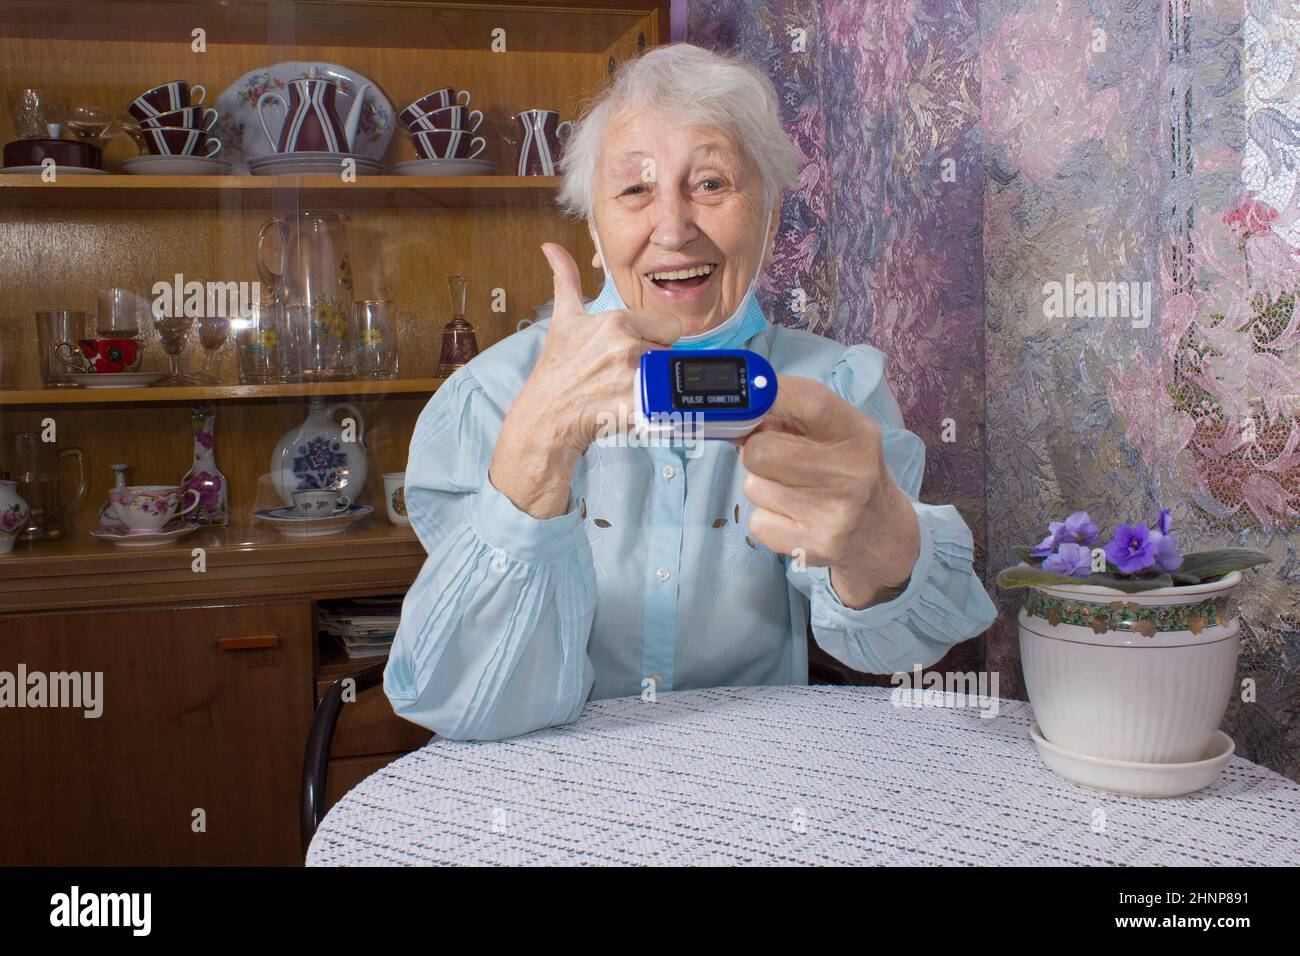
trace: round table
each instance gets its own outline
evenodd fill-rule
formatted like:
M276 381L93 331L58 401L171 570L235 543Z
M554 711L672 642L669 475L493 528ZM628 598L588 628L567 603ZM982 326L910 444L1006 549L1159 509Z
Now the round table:
M1033 714L1027 702L996 699L996 717L971 707L899 706L891 701L891 688L812 686L715 688L591 702L577 722L502 741L465 742L436 739L365 779L329 811L310 845L308 865L551 864L770 864L1293 865L1300 861L1300 785L1234 755L1212 787L1179 799L1145 800L1105 794L1074 785L1044 767L1027 733Z

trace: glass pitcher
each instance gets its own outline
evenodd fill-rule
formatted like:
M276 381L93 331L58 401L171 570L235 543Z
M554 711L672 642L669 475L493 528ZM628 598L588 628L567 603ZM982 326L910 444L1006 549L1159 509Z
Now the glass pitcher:
M58 448L56 444L42 441L38 432L0 434L0 472L9 472L9 478L19 482L18 493L29 503L31 511L26 529L18 535L18 540L35 541L62 537L64 517L83 497L87 489L85 457L80 449L73 447ZM71 499L61 505L59 491L59 464L66 458L76 459L78 467L78 486Z
M301 361L300 375L305 381L350 378L353 372L353 284L345 226L348 217L338 212L302 212L268 220L258 233L257 266L263 282L270 287L288 318L287 334ZM279 269L269 268L265 248L267 235L274 227L280 239Z

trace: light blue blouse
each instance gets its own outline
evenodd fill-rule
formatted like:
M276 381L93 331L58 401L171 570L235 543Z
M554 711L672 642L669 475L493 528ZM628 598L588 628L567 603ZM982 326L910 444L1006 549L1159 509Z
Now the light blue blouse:
M567 514L542 521L521 511L487 479L502 420L536 362L549 324L547 319L486 350L443 384L421 413L410 446L405 489L408 514L428 557L406 597L383 684L396 713L449 739L499 739L576 719L588 699L724 685L807 684L807 626L822 649L859 672L894 673L935 663L953 644L984 632L997 612L972 568L972 534L954 506L918 503L925 446L908 430L884 377L885 355L869 345L848 347L810 333L767 324L743 346L764 355L779 373L817 379L882 424L885 461L919 517L921 550L905 591L889 601L859 611L842 605L823 567L801 570L746 535L751 506L740 490L745 472L731 443L709 441L692 448L591 446L576 467Z

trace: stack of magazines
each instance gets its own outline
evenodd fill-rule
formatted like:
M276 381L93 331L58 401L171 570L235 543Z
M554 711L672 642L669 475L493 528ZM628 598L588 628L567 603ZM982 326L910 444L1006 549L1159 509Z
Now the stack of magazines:
M399 623L402 600L400 596L394 597L358 598L321 603L318 610L318 625L321 631L333 638L340 644L349 659L358 659L385 656L389 651Z

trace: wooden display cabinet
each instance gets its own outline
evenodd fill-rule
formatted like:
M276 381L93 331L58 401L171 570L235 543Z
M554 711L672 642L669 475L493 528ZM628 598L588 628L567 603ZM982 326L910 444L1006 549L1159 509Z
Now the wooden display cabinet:
M352 0L0 0L0 88L8 95L29 86L118 111L140 92L176 78L206 86L208 103L248 70L288 60L342 63L375 81L396 109L443 84L471 90L497 176L446 178L396 176L390 169L416 155L399 129L387 150L385 175L350 182L318 177L154 177L120 172L135 146L121 138L105 149L103 176L0 175L0 432L40 430L53 422L58 446L82 448L87 458L89 493L65 518L62 539L20 544L0 561L0 670L103 671L105 715L93 721L65 711L0 709L0 863L291 863L297 860L296 786L315 692L349 666L318 650L312 615L317 598L403 593L425 559L417 537L384 517L382 474L403 469L415 420L442 381L434 376L448 306L446 276L469 277L468 316L484 349L513 332L552 292L540 243L557 240L572 251L592 292L596 283L586 228L555 210L555 178L513 176L514 156L501 134L517 109L549 106L571 119L617 64L668 37L668 0L538 3L356 2ZM231 348L217 355L218 385L93 391L41 388L33 314L44 309L94 310L97 289L126 286L144 293L176 273L201 280L256 281L256 236L266 218L305 209L346 211L356 298L389 299L395 306L402 376L395 380L239 386ZM364 411L370 468L364 496L376 512L346 534L301 542L251 520L274 445L318 395L354 402ZM89 537L114 476L108 464L127 461L132 484L178 483L192 462L191 405L202 400L216 405L216 460L230 482L230 522L153 549L121 549ZM428 736L394 717L382 698L341 722L331 794ZM144 368L165 368L155 333L143 328ZM0 117L0 142L16 138L7 101ZM206 808L206 834L191 828L194 809ZM196 369L202 349L192 339L183 360ZM192 571L192 549L202 547L207 570ZM504 291L505 312L491 311L496 288ZM201 27L207 48L195 53L191 38Z

